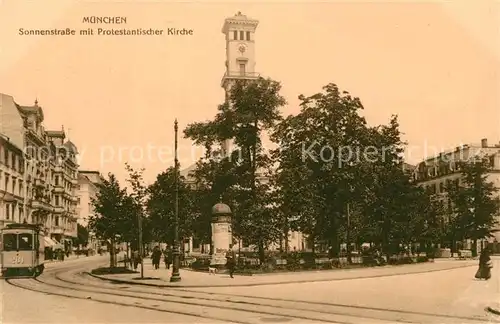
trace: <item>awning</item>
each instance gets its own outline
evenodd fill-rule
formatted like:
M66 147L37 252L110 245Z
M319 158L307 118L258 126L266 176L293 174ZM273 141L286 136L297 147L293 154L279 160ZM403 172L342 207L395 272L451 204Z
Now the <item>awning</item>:
M58 249L63 249L63 245L54 240L49 237L45 236L47 237L44 237L45 246L48 247L49 247L55 250Z
M49 237L46 236L44 237L45 247L53 247L57 245L58 244Z

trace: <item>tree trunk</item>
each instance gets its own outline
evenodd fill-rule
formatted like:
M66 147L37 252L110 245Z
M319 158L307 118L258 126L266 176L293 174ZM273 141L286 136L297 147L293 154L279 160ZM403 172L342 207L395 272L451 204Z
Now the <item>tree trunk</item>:
M114 238L110 240L110 246L109 250L110 256L110 268L114 268L115 266L115 243Z
M126 255L124 265L125 268L128 268L129 265L127 261L130 260L131 260L129 252L130 252L130 243L127 242L126 245ZM132 266L132 262L130 262L130 267Z
M478 240L477 239L473 239L472 244L471 250L472 254L473 257L477 257L478 254L477 245Z
M283 233L284 237L284 243L285 253L289 253L289 239L288 241L289 225L288 223L285 219L285 224Z
M258 243L258 247L259 259L262 266L264 264L266 260L265 259L265 251L263 242L260 239Z

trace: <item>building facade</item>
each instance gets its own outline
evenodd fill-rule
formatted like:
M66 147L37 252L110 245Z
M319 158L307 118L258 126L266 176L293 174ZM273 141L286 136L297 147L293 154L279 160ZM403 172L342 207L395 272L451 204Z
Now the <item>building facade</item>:
M90 217L94 216L95 212L91 201L97 197L98 190L98 184L102 182L102 175L97 171L88 171L80 170L78 174L77 197L77 206L78 218L77 223L84 227L87 227ZM94 234L95 233L89 232L89 239L87 248L97 252L99 248L99 243Z
M0 93L0 228L9 223L23 223L38 224L42 226L47 236L69 248L70 244L70 239L77 236L76 191L78 166L76 157L78 153L76 146L70 141L65 141L66 136L64 130L49 131L43 126L44 116L43 110L36 100L34 106L22 106L16 103L13 97Z
M431 157L423 161L417 165L413 172L413 179L418 185L423 187L430 193L443 200L449 205L450 203L447 197L446 189L450 183L460 184L462 176L459 166L459 162L473 161L475 158L488 159L491 169L488 173L487 177L487 181L492 182L496 187L500 189L500 143L489 145L487 139L482 139L480 144L468 144L457 147L447 152L443 152L436 156ZM500 232L495 232L495 236L493 240L500 242ZM465 242L466 246L470 248L470 242ZM444 226L446 226L446 220L444 220Z

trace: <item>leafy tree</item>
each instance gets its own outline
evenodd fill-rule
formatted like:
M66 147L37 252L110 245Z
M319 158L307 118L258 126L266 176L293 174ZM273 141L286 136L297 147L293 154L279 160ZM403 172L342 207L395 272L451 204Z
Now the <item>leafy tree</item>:
M340 246L339 237L340 230L347 222L347 204L356 202L354 197L359 197L365 189L354 181L358 173L357 158L350 148L366 146L368 138L365 120L358 113L363 107L359 99L351 96L345 92L341 93L336 85L330 84L324 87L324 91L308 97L301 95L301 110L298 115L285 118L276 128L272 136L273 140L279 143L279 148L273 152L274 159L279 165L275 180L283 198L281 207L289 212L291 227L309 234L314 239L327 240L337 255Z
M127 162L125 166L129 176L127 182L131 188L131 192L125 198L125 205L127 206L127 210L131 217L135 218L135 223L131 227L129 233L129 238L130 242L137 242L136 246L138 247L139 235L143 245L149 241L144 238L148 238L147 231L146 211L146 207L148 196L148 188L144 181L143 174L145 170L144 168L137 170L133 169Z
M496 195L498 189L492 182L488 181L488 173L490 169L489 161L486 157L485 159L476 159L469 161L459 163L461 174L461 180L457 189L451 196L452 201L456 215L456 220L462 230L463 238L469 239L473 240L472 249L473 256L477 256L477 241L481 239L485 239L493 236L492 231L498 223L497 218L499 207L499 201Z
M300 96L301 110L298 115L286 117L276 128L271 137L281 145L273 153L273 158L279 164L273 180L279 192L280 208L289 218L284 222L292 228L308 234L314 241L327 242L338 255L340 242L350 243L353 239L356 243L371 242L380 245L388 255L398 251L400 244L409 245L422 241L426 244L435 243L439 226L433 214L437 213L434 204L430 204L430 197L410 181L409 174L404 172L402 155L405 144L401 139L397 116L392 116L388 124L370 128L359 112L364 108L360 100L345 92L341 92L335 84L326 85L323 92L308 97ZM350 244L347 244L347 255L350 256Z
M200 239L203 243L207 243L211 245L211 210L214 205L222 201L231 204L234 200L231 194L231 188L236 184L236 178L233 167L234 164L230 158L212 159L207 157L200 159L197 163L196 168L191 175L194 183L191 187L192 193L195 197L196 202L193 206L193 211L195 218L193 221L193 232L196 237Z
M86 247L88 243L89 235L87 228L78 223L77 226L77 237L73 240L73 244L77 246L81 245L82 247Z
M158 175L156 181L148 188L149 198L146 204L149 215L153 237L158 241L173 244L174 233L175 203L175 168L171 167L164 172ZM186 183L185 178L178 174L179 180L178 188L179 190L179 238L185 238L190 237L193 232L193 220L194 216L193 209L193 204L194 196L192 190Z
M260 78L256 80L238 80L232 86L228 97L225 103L219 106L219 111L214 120L205 123L190 124L184 132L187 137L192 139L196 144L205 146L208 152L212 152L220 142L229 139L233 140L237 149L226 152L222 159L209 158L218 162L210 162L203 172L198 172L198 178L204 178L209 185L205 187L210 196L214 199L218 193L218 199L231 197L235 199L232 203L227 201L233 208L233 234L258 246L261 262L264 258L264 249L267 243L275 239L276 229L276 222L271 220L272 216L264 194L269 189L259 178L259 170L269 168L271 161L262 148L262 132L272 130L281 118L279 108L287 102L279 93L281 87L279 83L270 79ZM222 174L218 173L222 170L226 171ZM234 160L237 155L238 159Z
M113 248L123 234L130 228L129 224L133 221L127 213L124 213L123 202L126 195L125 189L121 188L119 183L114 174L108 173L108 179L103 179L102 183L97 183L98 190L95 198L91 198L95 214L89 217L89 221L88 228L92 230L99 239L108 241ZM115 263L114 254L110 252L110 267L114 267Z

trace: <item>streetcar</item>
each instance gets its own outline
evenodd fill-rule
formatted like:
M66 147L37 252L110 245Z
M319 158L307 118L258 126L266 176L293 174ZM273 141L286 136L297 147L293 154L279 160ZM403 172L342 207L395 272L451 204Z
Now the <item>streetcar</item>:
M30 224L9 224L0 231L1 236L0 253L0 263L2 266L2 277L36 277L43 273L44 267L44 236L39 226Z

